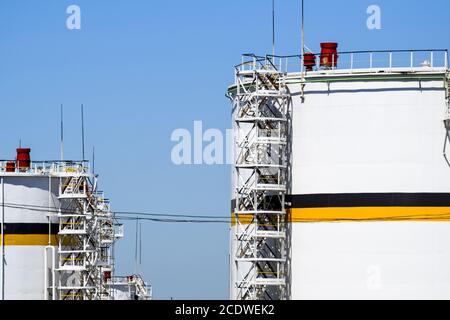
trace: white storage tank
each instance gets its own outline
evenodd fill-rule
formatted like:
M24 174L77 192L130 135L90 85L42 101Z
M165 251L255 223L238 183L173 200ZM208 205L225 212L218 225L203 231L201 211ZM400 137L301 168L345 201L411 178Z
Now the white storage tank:
M59 179L51 178L48 174L44 174L30 170L29 155L29 149L18 149L18 158L28 153L28 161L6 162L2 163L0 174L0 200L3 231L2 235L1 248L4 259L0 266L2 298L6 300L43 300L46 294L45 273L50 276L49 269L45 269L46 246L56 247L57 243L56 235L58 231L57 218L54 216L59 205L58 195ZM49 212L54 217L48 217Z
M242 198L242 177L235 173L241 164L236 156L233 176L230 269L230 292L233 299L450 299L450 167L443 150L447 132L444 123L449 111L449 83L448 56L446 50L422 51L392 51L332 53L334 49L320 53L320 65L310 64L298 72L289 69L301 65L299 57L266 57L246 56L247 62L237 66L236 83L228 89L233 103L233 120L236 133L242 117L237 114L246 105L279 105L285 91L289 96L289 107L286 113L286 160L278 153L280 164L286 165L285 180L285 228L277 229L285 235L278 240L282 249L271 258L280 260L278 265L271 262L261 248L274 249L273 233L265 237L260 216L266 214L260 210L247 212L236 205L236 198ZM273 142L266 142L265 148L252 147L235 133L235 153L273 153ZM254 244L254 256L242 254L242 247ZM252 191L254 196L270 202L268 192ZM246 122L259 123L270 121L266 114L264 119L253 116ZM267 268L281 281L267 281ZM258 220L257 232L242 232ZM263 79L265 70L274 70L272 78ZM267 79L276 80L277 86L266 85ZM308 64L312 61L309 53Z

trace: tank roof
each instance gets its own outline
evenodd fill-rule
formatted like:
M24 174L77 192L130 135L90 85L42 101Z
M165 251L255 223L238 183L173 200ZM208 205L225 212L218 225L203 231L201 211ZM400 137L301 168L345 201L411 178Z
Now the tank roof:
M41 176L45 177L52 176L56 177L81 176L89 177L94 175L90 171L89 161L71 161L67 160L61 161L57 160L41 161L30 161L30 168L18 168L17 164L13 167L13 171L7 171L8 163L16 163L16 160L0 160L0 176L3 177L7 176L14 177L31 177L29 176L37 177Z
M394 50L360 51L338 52L336 58L328 67L324 66L317 60L312 68L310 56L320 57L322 53L307 53L306 57L309 70L303 66L303 59L301 55L272 55L260 56L253 54L243 54L241 63L235 66L236 72L240 75L251 74L256 70L270 70L279 72L287 83L304 82L302 83L321 82L354 81L382 81L399 80L403 81L414 80L440 80L446 77L450 79L448 49L427 49L425 50ZM228 92L235 91L236 83L228 87Z

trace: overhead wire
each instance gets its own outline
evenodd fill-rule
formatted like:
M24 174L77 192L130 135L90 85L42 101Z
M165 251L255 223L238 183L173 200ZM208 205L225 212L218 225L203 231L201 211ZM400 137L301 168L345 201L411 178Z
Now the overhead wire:
M224 223L228 224L232 223L234 219L231 215L228 217L223 216L203 215L179 214L154 213L148 212L116 211L112 211L116 220L127 221L136 221L134 220L167 223L199 223L203 224L208 223ZM312 218L288 218L287 223L296 222L342 222L351 221L355 222L374 221L384 221L419 220L431 220L435 219L450 220L450 212L443 213L414 215L382 216L374 218L365 218L361 219L353 218L338 218L322 219L320 220ZM52 213L72 213L74 210L66 209L61 209L56 208L50 209L46 206L26 204L9 203L5 203L4 207L16 209L21 209L33 211ZM251 215L239 215L247 221L251 221Z
M206 215L171 214L143 212L135 212L127 211L125 212L111 211L117 220L140 220L158 222L194 223L230 223L230 217ZM46 206L28 204L6 203L3 205L8 208L21 209L32 211L52 213L72 213L74 210L67 209L49 208ZM192 219L185 219L190 218Z
M229 219L229 216L204 215L180 214L156 213L147 212L129 211L112 211L116 216L118 215L126 217L128 215L138 216L163 217L170 217L191 218L217 219ZM44 206L28 204L6 203L5 202L5 206L14 207L18 208L31 210L40 209L46 209L44 210L36 210L39 211L44 211L48 212L48 206ZM50 210L53 212L59 212L59 210L55 208L55 210ZM72 212L71 210L67 210L64 212Z

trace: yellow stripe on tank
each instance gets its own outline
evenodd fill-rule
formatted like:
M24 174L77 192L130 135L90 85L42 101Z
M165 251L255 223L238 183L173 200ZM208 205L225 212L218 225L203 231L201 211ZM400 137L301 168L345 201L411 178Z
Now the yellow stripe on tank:
M290 209L290 222L316 222L339 221L425 221L450 221L450 207L328 207L324 208L294 208Z
M5 234L4 236L5 242L5 246L47 246L49 243L49 234ZM56 235L50 235L50 245L57 246L57 239ZM0 246L2 241L0 237Z
M450 221L450 207L390 207L385 206L381 207L331 207L309 208L292 208L287 210L288 222L337 222L354 221L358 222L375 221ZM249 224L253 221L253 216L248 214L238 216L241 224ZM231 222L232 226L236 225L236 216L232 213Z

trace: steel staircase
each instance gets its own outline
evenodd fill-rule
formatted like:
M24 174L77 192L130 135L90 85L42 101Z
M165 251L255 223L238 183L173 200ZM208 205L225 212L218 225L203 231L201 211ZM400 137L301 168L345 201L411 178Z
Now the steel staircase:
M105 199L102 194L96 191L96 184L89 180L94 177L85 170L69 170L60 177L59 199L60 207L58 214L59 224L56 273L57 285L57 298L61 300L88 300L111 299L110 288L104 276L106 271L110 276L113 269L113 262L110 249L117 237L114 222L114 215L110 210L109 201Z
M235 283L238 300L286 299L286 261L287 257L285 244L286 234L286 222L285 196L287 189L287 144L289 95L281 73L267 60L262 61L255 57L252 70L242 70L236 67L236 94L233 100L235 111L234 121L236 129L235 150L235 176L236 186L234 195L236 200L234 211L236 224L234 262L237 278Z

